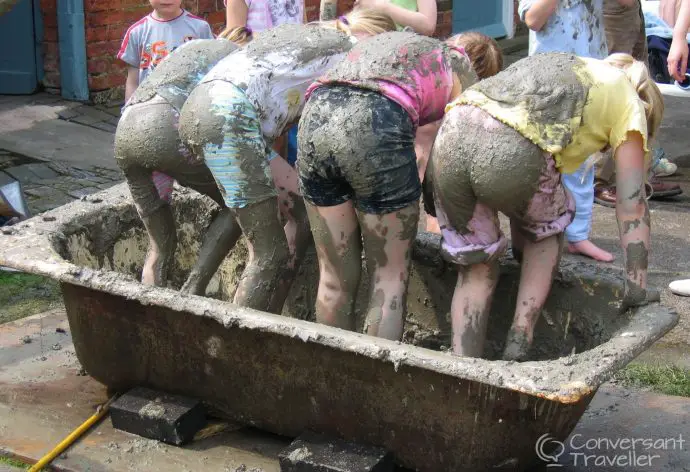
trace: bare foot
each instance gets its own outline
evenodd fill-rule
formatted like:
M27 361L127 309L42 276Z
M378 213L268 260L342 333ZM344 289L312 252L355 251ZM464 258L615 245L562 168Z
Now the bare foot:
M568 251L572 254L580 254L598 261L605 262L612 262L615 258L612 254L600 248L589 240L585 240L574 243L568 243Z
M441 232L437 218L435 218L427 214L426 219L426 231L432 233L441 234Z

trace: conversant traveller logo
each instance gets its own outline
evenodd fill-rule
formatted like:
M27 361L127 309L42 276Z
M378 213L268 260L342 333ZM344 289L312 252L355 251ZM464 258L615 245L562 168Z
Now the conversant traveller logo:
M565 442L559 441L547 433L539 437L535 445L535 450L538 457L550 467L562 467L568 465L590 467L619 467L623 470L627 470L633 467L640 468L648 467L653 470L659 469L663 451L685 451L686 441L680 433L677 437L662 438L644 437L625 437L611 438L601 437L587 438L580 434L574 434Z

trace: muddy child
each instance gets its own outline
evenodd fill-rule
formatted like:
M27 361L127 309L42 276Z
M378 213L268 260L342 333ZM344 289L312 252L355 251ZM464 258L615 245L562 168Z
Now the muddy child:
M186 43L169 56L139 86L128 102L119 121L115 139L115 159L125 176L136 207L149 236L149 248L141 280L147 284L162 286L166 284L177 243L175 227L170 203L173 180L208 196L223 207L224 201L208 168L184 147L179 137L178 128L179 113L191 90L216 63L250 40L251 36L246 28L236 28L222 32L219 39L196 40ZM226 208L216 218L210 227L198 261L184 287L192 293L202 294L210 278L240 235L240 231Z
M216 65L195 89L183 108L180 119L180 136L195 154L201 156L214 176L225 201L247 240L250 256L234 297L234 302L240 305L276 313L280 312L295 272L310 241L309 226L299 192L296 172L286 160L271 151L272 142L299 120L304 104L304 95L309 85L343 57L351 48L356 36L375 34L394 29L395 25L390 18L373 11L359 11L335 22L306 25L283 25L262 33L252 43ZM284 229L279 215L279 208L287 222Z
M648 302L647 272L650 237L650 216L646 198L645 179L649 161L648 145L657 133L663 112L663 100L643 63L635 61L630 55L619 54L600 60L556 53L547 53L529 57L516 63L503 72L472 87L449 106L433 150L425 184L425 201L433 199L442 232L442 255L460 268L451 308L454 354L475 357L482 356L489 310L498 275L498 258L506 248L506 240L500 229L497 214L499 210L510 218L513 252L522 265L515 315L507 339L503 356L507 360L524 360L532 342L534 328L549 291L558 265L564 230L573 219L574 203L562 183L562 174L574 171L593 153L610 148L614 153L620 191L616 206L616 212L625 262L625 288L621 305L625 308ZM426 197L433 188L433 198Z
M364 248L371 283L366 330L368 334L391 339L401 339L412 245L417 229L421 188L416 162L414 140L417 127L441 119L447 102L478 80L465 52L434 39L406 32L392 32L376 36L355 46L345 59L311 86L308 92L309 99L299 126L297 167L318 254L320 273L316 310L317 322L351 330L356 329L353 311L360 278L361 254Z

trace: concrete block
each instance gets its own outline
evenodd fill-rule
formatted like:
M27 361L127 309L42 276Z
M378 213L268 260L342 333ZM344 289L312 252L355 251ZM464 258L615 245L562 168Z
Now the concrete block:
M394 466L392 454L382 448L350 442L328 437L311 432L306 432L301 435L287 448L279 454L280 472L392 472Z
M196 432L205 426L206 418L204 409L200 401L186 397L169 394L141 387L136 387L112 403L110 414L113 427L128 432L144 437L175 445L181 445L191 440Z
M92 126L97 129L99 129L103 131L111 133L115 133L117 126L110 123L111 122L101 121L103 122L98 122L93 124Z
M29 182L37 180L39 177L32 172L31 168L27 165L21 165L19 166L11 167L3 170L8 174L12 176L15 179L19 181L23 184Z
M99 192L101 189L97 187L85 187L87 188L82 188L71 190L67 193L71 196L76 199Z
M36 175L41 179L52 179L58 177L58 174L52 169L51 169L49 165L45 163L34 163L32 164L26 164L23 166L29 169Z

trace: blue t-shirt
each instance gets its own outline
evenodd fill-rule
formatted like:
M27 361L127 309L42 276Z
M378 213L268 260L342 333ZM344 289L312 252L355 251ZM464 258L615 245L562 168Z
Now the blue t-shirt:
M529 51L530 55L547 52L561 52L599 59L605 58L608 54L603 17L603 0L559 0L558 7L539 32L530 31ZM520 0L518 10L521 20L524 21L526 12L532 7L536 0Z

